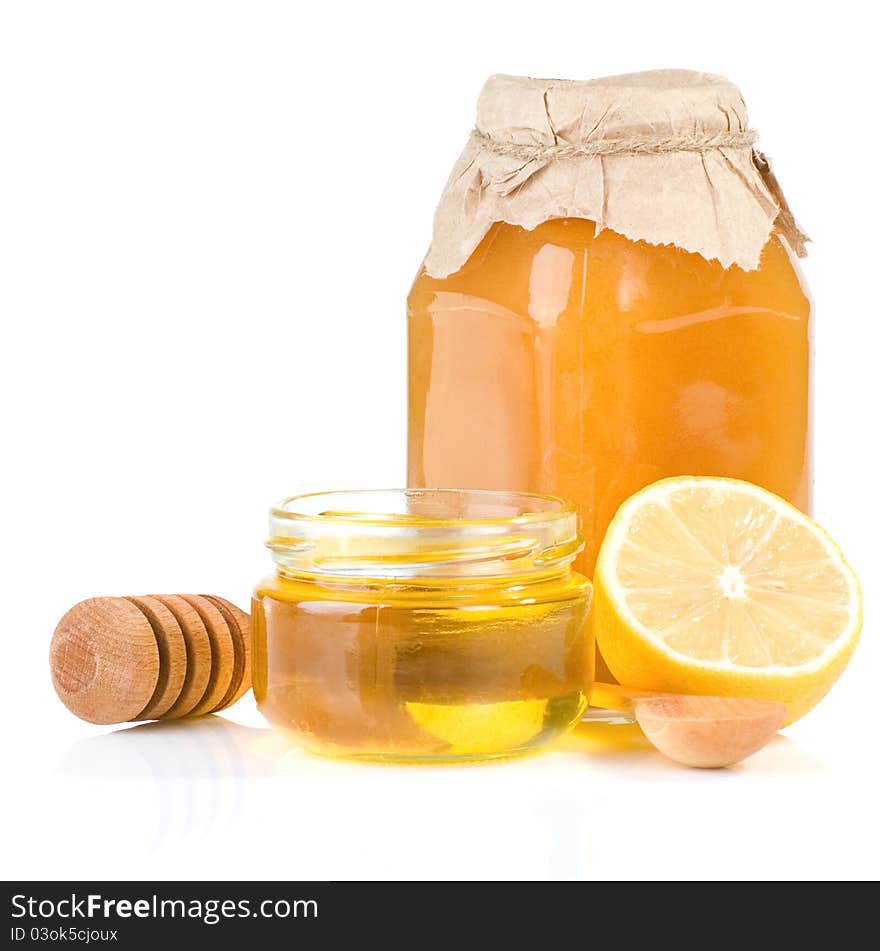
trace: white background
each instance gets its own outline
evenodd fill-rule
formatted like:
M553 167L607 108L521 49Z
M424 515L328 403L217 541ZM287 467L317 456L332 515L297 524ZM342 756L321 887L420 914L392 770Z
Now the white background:
M5 878L875 878L880 873L876 701L880 657L872 611L878 580L877 456L878 330L876 39L865 4L635 2L325 3L5 0L0 12L0 285L3 488L3 744L0 870ZM247 697L227 717L174 727L100 728L78 721L54 698L47 666L48 640L61 613L87 595L211 590L247 605L251 586L270 566L262 542L269 503L302 490L400 485L405 477L405 297L430 238L433 207L471 126L480 84L494 71L580 78L655 67L699 67L737 80L795 212L814 241L804 268L817 302L815 407L816 511L862 576L868 621L852 665L822 706L742 767L724 772L687 771L665 763L634 739L629 751L588 750L582 742L529 761L457 769L353 766L282 749Z

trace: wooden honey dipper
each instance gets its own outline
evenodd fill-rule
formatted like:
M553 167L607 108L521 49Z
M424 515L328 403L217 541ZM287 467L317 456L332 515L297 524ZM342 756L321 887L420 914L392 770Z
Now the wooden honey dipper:
M151 719L172 719L218 712L234 703L251 688L250 616L228 601L213 595L174 595L99 597L80 602L66 613L54 631L50 652L50 665L55 691L68 709L82 719L99 725Z

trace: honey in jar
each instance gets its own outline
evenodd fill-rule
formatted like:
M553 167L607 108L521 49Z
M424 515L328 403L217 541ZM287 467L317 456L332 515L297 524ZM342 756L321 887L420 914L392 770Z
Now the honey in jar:
M674 70L581 83L493 76L481 93L476 130L448 183L436 217L434 242L409 296L409 485L458 486L550 493L575 501L586 546L577 568L590 575L605 530L620 503L640 488L662 477L688 474L736 477L760 484L808 511L810 503L810 301L794 259L804 242L764 158L754 151L741 95L720 77Z
M545 747L576 723L586 705L593 675L593 642L587 619L591 590L589 582L570 568L581 546L573 506L558 499L521 493L400 490L330 493L293 498L272 510L270 545L278 570L257 587L253 601L254 692L261 711L271 723L306 748L322 754L385 760L469 760L527 753Z

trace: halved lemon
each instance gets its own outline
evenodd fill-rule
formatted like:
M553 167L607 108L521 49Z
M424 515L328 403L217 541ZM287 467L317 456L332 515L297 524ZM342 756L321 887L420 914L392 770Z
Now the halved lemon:
M593 613L598 643L608 667L619 681L633 687L680 693L752 697L782 701L787 707L786 725L801 717L826 694L846 665L856 645L863 622L859 582L837 546L823 529L783 499L746 481L706 477L683 477L661 480L636 493L620 507L602 543L596 567Z

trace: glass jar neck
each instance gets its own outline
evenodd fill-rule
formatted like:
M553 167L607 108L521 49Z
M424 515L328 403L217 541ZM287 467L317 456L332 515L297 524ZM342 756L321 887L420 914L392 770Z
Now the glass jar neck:
M521 493L474 490L407 490L342 492L291 498L272 510L270 517L270 537L267 543L281 575L314 581L326 586L353 586L394 584L412 589L470 587L491 583L505 586L540 583L567 574L582 545L573 507L557 498Z

